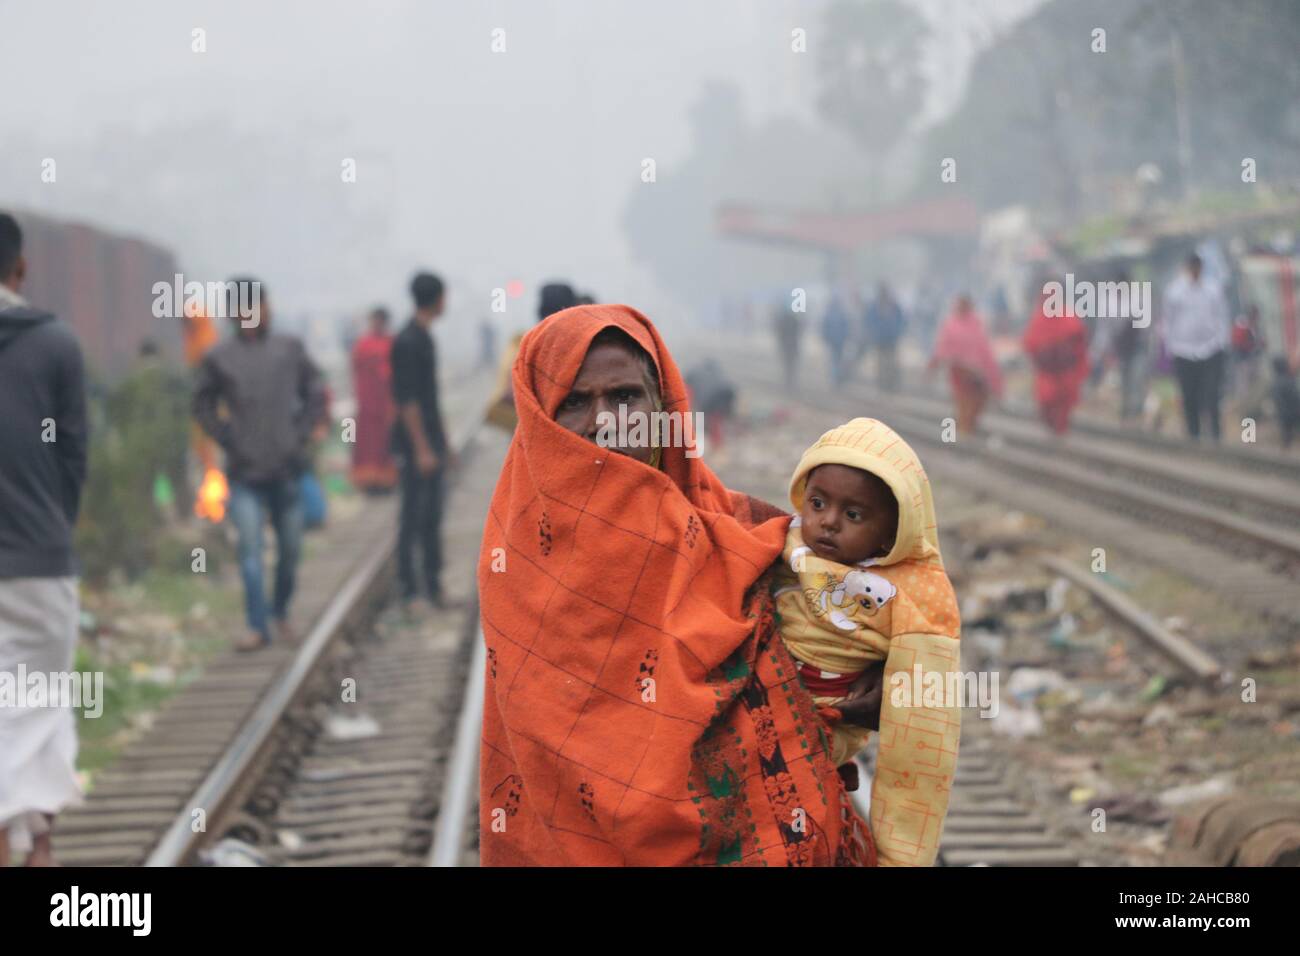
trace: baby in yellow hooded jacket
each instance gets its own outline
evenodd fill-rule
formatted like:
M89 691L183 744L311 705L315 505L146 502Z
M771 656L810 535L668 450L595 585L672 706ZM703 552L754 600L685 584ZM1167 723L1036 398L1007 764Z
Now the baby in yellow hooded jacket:
M928 480L915 452L887 424L859 417L826 433L805 452L792 478L789 497L797 514L789 529L775 591L781 634L818 706L832 707L844 701L851 685L872 661L885 660L878 757L871 793L871 826L881 865L933 865L946 812L959 739L960 715L956 702L916 692L917 676L958 670L959 611L939 551L936 519ZM830 746L835 764L847 762L868 741L870 730L839 722L832 727Z

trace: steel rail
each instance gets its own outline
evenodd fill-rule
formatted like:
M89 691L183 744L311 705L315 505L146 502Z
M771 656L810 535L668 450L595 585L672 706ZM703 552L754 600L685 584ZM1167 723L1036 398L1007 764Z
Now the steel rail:
M479 771L479 749L485 694L486 646L480 623L474 630L474 647L467 675L468 686L464 695L452 752L448 762L428 865L434 867L454 867L460 865L467 819L469 815Z
M183 866L207 837L206 826L197 830L193 825L193 812L202 809L207 825L219 820L232 809L233 798L247 774L256 766L270 747L276 728L305 689L351 613L376 582L395 553L396 531L382 538L366 554L357 570L351 574L320 615L287 670L278 678L240 727L237 733L151 851L144 865L154 867ZM463 455L475 442L484 421L478 417L457 447Z

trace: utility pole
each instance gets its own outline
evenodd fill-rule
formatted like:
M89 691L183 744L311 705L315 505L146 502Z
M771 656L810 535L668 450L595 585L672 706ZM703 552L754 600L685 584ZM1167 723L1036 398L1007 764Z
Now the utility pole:
M1175 108L1178 142L1178 160L1184 201L1192 198L1191 177L1192 157L1190 135L1190 120L1187 90L1187 74L1181 39L1176 33L1171 33L1170 39L1174 78Z

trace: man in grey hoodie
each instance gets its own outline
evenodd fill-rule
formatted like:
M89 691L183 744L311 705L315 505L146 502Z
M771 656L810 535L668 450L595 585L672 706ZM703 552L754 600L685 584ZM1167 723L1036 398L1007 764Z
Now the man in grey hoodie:
M83 361L74 333L50 313L32 307L17 293L26 273L21 230L11 215L0 213L0 676L17 695L0 701L0 868L8 865L11 850L28 853L28 865L51 865L50 828L56 814L81 798L75 771L77 744L74 714L68 701L28 699L20 674L63 675L71 672L78 632L79 606L72 536L86 472L87 442Z

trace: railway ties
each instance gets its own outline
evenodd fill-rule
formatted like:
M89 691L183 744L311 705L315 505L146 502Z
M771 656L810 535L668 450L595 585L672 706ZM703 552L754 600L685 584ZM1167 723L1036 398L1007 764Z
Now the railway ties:
M337 519L310 540L299 576L294 618L308 629L294 646L279 643L253 654L221 656L149 718L148 729L97 776L83 804L59 816L53 837L61 861L68 865L176 865L198 862L198 852L228 834L255 841L256 854L293 865L309 857L297 850L323 836L317 814L326 812L359 835L365 811L398 814L393 805L411 789L401 777L419 767L425 777L437 772L441 752L436 727L453 719L461 697L466 622L476 618L472 600L403 636L395 631L383 642L370 630L391 586L398 504L395 497L365 499L357 513ZM454 476L446 525L448 554L476 554L484 501L456 508L457 485L483 497L500 462L488 460L465 482ZM378 732L346 740L348 720L333 720L323 700L340 700L338 680L344 675L358 681L357 703L374 707ZM414 799L416 824L400 836L416 860L427 846L436 788L426 784ZM445 574L451 589L473 595L473 560L450 560ZM333 847L336 862L374 862L384 839L369 839L363 847ZM483 389L466 389L451 404L480 408ZM289 799L268 802L266 780L276 779ZM352 674L338 673L351 660Z
M464 680L464 626L459 620L439 620L431 634L398 621L380 622L355 650L356 660L334 670L357 683L356 703L334 700L315 723L315 735L303 751L291 774L263 785L269 793L261 794L273 809L263 822L272 839L267 854L271 862L288 865L398 865L416 858L428 847L433 817L437 811L436 784L446 754L447 720L440 701L456 700Z
M1009 761L999 752L980 718L978 708L971 707L962 712L962 737L949 803L935 865L952 867L973 866L1079 866L1080 858L1049 827L1039 815L1031 799L1016 788ZM872 768L865 755L860 754L857 759L862 785L851 796L861 819L868 820Z
M57 818L54 837L60 861L66 865L140 865L235 733L246 716L295 654L292 648L276 645L250 656L231 656L211 663L201 677L177 693L154 718L151 728L98 777L83 804ZM297 605L301 620L310 620L322 611L344 572L337 562L305 561ZM340 522L325 532L328 541L365 542L367 528L372 532L393 520L390 502L376 502L351 520Z
M444 552L450 557L443 570L444 587L454 599L445 610L412 612L382 600L392 589L395 525L389 524L379 557L364 559L338 597L349 606L338 611L337 634L313 635L304 650L312 659L296 662L293 687L278 689L279 706L252 718L190 800L215 807L207 834L188 840L182 813L149 860L156 865L203 862L293 866L383 866L420 864L428 853L441 810L444 779L465 689L475 682L469 671L476 637L477 606L472 597L482 519L506 442L490 437L479 443L477 428L462 450L460 472L453 476L444 523ZM274 693L260 704L264 710L274 704Z
M1008 773L1007 763L992 746L975 709L968 709L963 715L962 739L949 807L939 848L938 866L1078 866L1079 857L1050 831L1047 825L1037 814L1030 801L1017 791Z
M770 371L733 358L733 367L769 401L778 392L793 416L778 427L782 437L807 431L805 442L845 418L871 414L897 426L918 447L934 485L974 491L974 498L1044 517L1045 529L988 542L993 550L1020 552L1021 563L1067 580L1110 619L1141 670L1180 683L1197 684L1213 695L1231 665L1199 646L1172 629L1124 584L1135 559L1150 569L1185 579L1231 604L1255 610L1282 632L1300 617L1300 595L1283 568L1270 569L1258 558L1267 537L1272 559L1286 564L1297 553L1290 526L1297 507L1282 494L1288 480L1275 474L1249 473L1233 501L1214 500L1234 490L1227 465L1183 472L1172 459L1088 438L1070 458L1071 443L1055 444L1043 434L1034 442L1030 423L1021 423L1014 438L993 429L1002 442L966 441L957 449L939 439L939 415L907 403L897 405L861 389L796 398L778 386ZM937 862L949 866L1090 866L1115 851L1114 842L1079 840L1084 806L1068 803L1011 741L971 709L963 715L962 743ZM1092 544L1105 545L1120 575L1114 579L1092 572ZM1105 501L1090 500L1076 490L1071 469L1098 483L1107 481ZM1186 526L1196 517L1216 521L1225 516L1224 529L1239 533L1237 540ZM1157 512L1149 499L1157 488L1172 501L1174 507ZM1097 676L1086 668L1070 677L1095 690ZM1124 483L1136 474L1150 475L1131 482L1132 496ZM1185 512L1185 523L1175 519L1174 512ZM1233 559L1241 549L1248 559Z
M249 842L266 863L290 866L415 864L439 857L462 865L473 860L473 789L477 740L459 741L458 727L475 725L465 691L476 679L470 651L480 639L472 628L478 612L472 605L414 628L404 628L380 608L387 568L338 615L349 623L278 721L244 771L226 781L228 807L209 806L209 830L171 862L194 862L195 852L228 835ZM69 863L140 863L168 827L188 829L197 791L208 781L255 706L298 651L274 649L252 657L219 661L165 709L148 735L100 777L89 806L61 818L56 844ZM1079 865L1078 855L1054 835L1017 784L1014 765L999 752L982 721L968 713L940 856L941 865ZM1078 511L1076 527L1108 541L1126 533L1160 549L1163 565L1212 574L1221 587L1232 582L1210 542L1188 540L1168 527L1133 536L1131 516L1101 513L1047 485L1022 484L1003 490L1018 508ZM485 454L467 457L468 474L448 504L446 554L477 554L480 525L505 441ZM304 582L316 579L320 595L303 605L322 611L345 591L361 535L391 533L394 516L369 511L348 530L347 546L325 549L335 575L304 571ZM989 456L970 455L963 464L937 446L925 455L933 475L969 484L973 476L991 490L1012 483ZM450 591L472 594L473 561L453 560L446 565ZM1213 664L1181 647L1185 670L1210 672ZM356 704L339 699L339 681L356 681ZM1257 579L1255 592L1242 591L1243 599L1273 600ZM439 833L447 850L438 854Z

